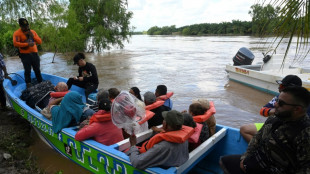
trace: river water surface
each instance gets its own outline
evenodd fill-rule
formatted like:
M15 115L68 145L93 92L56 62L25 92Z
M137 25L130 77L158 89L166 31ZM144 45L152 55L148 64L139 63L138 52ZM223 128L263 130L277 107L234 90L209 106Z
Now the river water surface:
M215 116L218 124L226 125L237 128L244 124L256 122L262 122L266 119L259 115L259 109L273 97L273 96L231 81L229 81L225 68L225 64L232 64L232 58L241 47L247 47L253 52L256 58L253 63L262 61L262 50L264 47L259 43L260 39L255 37L245 36L223 36L195 37L134 35L122 50L116 49L111 50L104 53L86 54L86 61L93 63L96 67L99 78L99 88L107 89L115 87L121 90L127 90L131 87L136 86L141 89L141 95L148 91L154 92L157 85L164 84L168 87L168 91L175 92L172 98L173 104L173 108L180 111L187 110L193 99L198 98L205 98L214 102L217 111ZM38 157L40 166L51 173L61 170L65 173L87 173L87 171L61 156L38 139L35 144L31 149L34 155ZM73 54L69 56L65 56L60 54L56 56L55 63L51 63L53 55L52 53L41 54L41 72L66 77L76 76L78 67L72 63ZM18 56L5 59L9 73L23 69L22 65ZM286 46L282 46L278 51L283 51Z

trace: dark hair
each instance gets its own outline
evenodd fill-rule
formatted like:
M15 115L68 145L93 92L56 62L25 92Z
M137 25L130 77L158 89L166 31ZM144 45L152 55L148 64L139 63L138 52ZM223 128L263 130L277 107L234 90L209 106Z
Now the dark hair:
M99 109L101 110L110 111L111 107L111 101L110 100L106 98L103 98L99 100Z
M158 85L156 89L156 93L160 96L161 95L166 95L167 93L167 87L164 85Z
M194 122L193 118L190 114L186 113L184 113L182 114L184 118L184 122L183 125L188 126L194 128L197 126L196 123L197 122Z
M282 92L287 93L292 95L296 103L300 104L305 108L307 109L310 103L310 94L308 90L306 88L298 86L291 86L284 88L282 91Z
M120 93L120 91L116 88L111 88L108 90L109 94L109 98L111 99L115 99Z
M140 96L140 91L138 87L132 87L131 90L133 90L134 93L137 98L142 101L141 94Z
M206 108L204 107L199 103L194 103L190 105L189 108L189 112L192 113L193 116L199 115L203 115L206 111Z
M107 90L101 89L100 89L97 94L97 98L98 102L100 99L107 98L109 97L109 92Z

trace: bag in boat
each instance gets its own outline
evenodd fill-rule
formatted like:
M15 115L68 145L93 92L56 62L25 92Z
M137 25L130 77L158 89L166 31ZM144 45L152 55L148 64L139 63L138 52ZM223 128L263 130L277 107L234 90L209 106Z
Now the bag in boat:
M25 101L26 101L26 104L31 107L34 108L36 103L50 91L54 91L54 87L56 87L49 81L44 81L42 82L24 90L23 92L22 90L22 94L20 98ZM46 105L41 107L42 108L44 108L48 103L48 99L50 98L46 98L44 101L40 102L41 105Z
M112 120L115 125L119 128L123 128L128 134L136 134L143 131L143 127L145 123L144 124L140 126L138 122L142 120L145 116L145 110L143 105L141 105L139 99L138 99L127 91L122 91L114 100L112 104L111 111Z

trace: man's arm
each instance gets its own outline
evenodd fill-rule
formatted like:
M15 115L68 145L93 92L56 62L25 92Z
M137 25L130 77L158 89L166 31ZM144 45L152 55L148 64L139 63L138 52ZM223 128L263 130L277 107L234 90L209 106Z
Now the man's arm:
M13 44L15 47L19 47L23 48L24 47L28 47L29 45L29 43L27 42L21 42L21 39L19 34L17 33L19 32L14 32L13 37Z
M275 111L274 105L278 97L279 96L276 96L271 100L264 106L260 109L260 115L266 117L274 115Z
M33 30L28 31L32 34L33 39L37 44L41 44L42 42L41 38L40 38L34 30Z
M302 133L298 135L295 140L297 148L297 152L296 154L297 160L296 164L298 164L296 174L308 174L310 171L310 128L306 128L305 130L301 132Z
M88 82L93 82L98 81L98 77L97 73L96 68L95 66L91 64L90 67L91 76L89 77L84 77L83 81Z

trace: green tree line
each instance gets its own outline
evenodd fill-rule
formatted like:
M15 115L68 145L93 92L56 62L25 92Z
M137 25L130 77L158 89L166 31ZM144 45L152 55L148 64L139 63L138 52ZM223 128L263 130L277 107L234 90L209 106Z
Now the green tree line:
M252 21L248 21L232 20L232 22L210 23L195 24L186 26L183 26L178 28L174 25L161 27L155 26L151 27L147 32L148 35L170 35L175 34L188 36L191 35L199 35L197 36L206 35L257 35L261 36L263 32L264 33L271 33L275 27L278 20L279 7L274 7L269 4L265 6L259 4L255 4L251 6L249 13L252 17Z
M5 54L12 55L16 54L16 48L14 48L12 41L14 31L19 28L18 19L22 17L27 19L30 24L30 28L36 31L42 40L41 50L45 51L60 52L72 52L83 51L92 52L96 51L100 52L104 49L108 49L112 46L123 48L123 42L129 40L132 29L130 25L130 21L133 13L127 10L127 0L87 0L28 0L0 0L0 51Z

